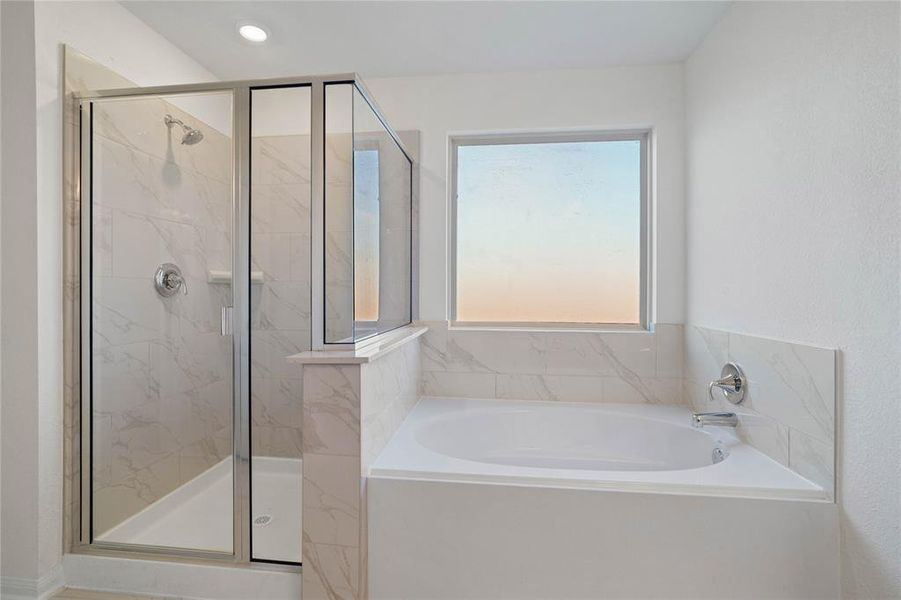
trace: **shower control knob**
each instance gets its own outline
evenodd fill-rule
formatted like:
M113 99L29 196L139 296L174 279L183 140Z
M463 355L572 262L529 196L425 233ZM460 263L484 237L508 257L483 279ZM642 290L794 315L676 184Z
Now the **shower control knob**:
M158 294L163 297L170 297L181 291L187 296L187 285L185 280L179 267L172 263L164 263L159 266L154 277L154 285Z

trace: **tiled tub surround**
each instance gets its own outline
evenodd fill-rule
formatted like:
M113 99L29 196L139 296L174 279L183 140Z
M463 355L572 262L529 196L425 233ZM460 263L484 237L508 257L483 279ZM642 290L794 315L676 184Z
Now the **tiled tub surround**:
M777 461L824 488L833 497L835 470L834 464L837 351L800 344L779 341L690 325L685 327L685 400L697 411L727 410L740 414L739 436L745 441ZM709 401L706 388L709 381L719 377L721 366L731 360L741 366L749 380L747 395L741 406L732 405L715 392L716 401Z
M230 286L207 283L210 269L231 270L231 193L230 138L162 99L140 99L96 105L94 128L93 242L93 478L95 535L108 530L231 454L231 340L219 334L219 307L229 305ZM189 292L165 298L156 294L151 280L158 265L170 261L182 268ZM201 145L181 146L178 130L169 131L162 120L168 113L205 131Z
M311 352L291 358L303 372L304 440L303 555L303 587L305 600L321 598L367 598L367 478L370 465L419 398L421 328L408 327L385 335L387 342L362 353Z
M403 433L426 406L420 403L381 456L368 481L368 591L371 598L429 597L434 598L650 597L821 598L838 596L838 506L822 499L831 495L836 351L696 328L657 326L655 333L531 332L439 329L423 336L423 388L427 394L533 401L508 403L517 414L561 405L536 399L599 402L689 403L694 410L736 410L743 421L738 431L763 469L735 469L737 487L723 496L701 490L676 493L659 484L625 491L626 485L600 490L598 482L574 485L572 479L591 477L582 469L556 483L544 477L550 469L526 469L437 457L433 473L412 454L421 438ZM729 359L741 363L750 379L748 398L742 406L706 401L706 387ZM762 472L780 473L798 489L751 499L750 487L765 486ZM627 474L634 479L642 476L681 477L697 485L705 472L720 477L727 472L718 465L656 474ZM681 385L685 368L684 390L655 395L661 380ZM460 411L477 401L444 397L430 402L457 403ZM633 409L683 411L687 422L687 407L637 406ZM506 385L512 379L522 383L517 390ZM795 473L767 460L765 453ZM426 427L438 426L430 413ZM385 466L393 455L399 465ZM411 442L398 453L397 443ZM737 449L725 462L739 458Z
M740 437L755 448L821 486L832 496L834 485L834 447L837 351L692 326L656 324L651 331L596 332L572 330L548 331L452 327L445 322L430 322L422 343L422 395L429 396L593 402L632 402L688 405L698 411L731 410L741 414ZM720 368L730 360L742 366L751 383L745 402L737 408L724 400L709 402L706 385L720 376Z
M424 335L422 347L422 395L479 398L550 400L584 402L632 402L682 404L682 325L658 324L650 331L626 331L602 332L571 330L544 331L449 327L447 322L428 322L429 331Z

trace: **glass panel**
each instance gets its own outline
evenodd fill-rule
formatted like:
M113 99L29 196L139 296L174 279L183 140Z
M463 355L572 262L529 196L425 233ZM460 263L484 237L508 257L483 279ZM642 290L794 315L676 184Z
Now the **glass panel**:
M358 340L405 325L411 321L411 163L359 90L354 88L353 110L354 138L353 238L354 242L354 339Z
M640 323L641 140L617 141L460 145L457 154L457 194L456 319L462 321L511 322Z
M324 266L325 288L325 343L349 343L354 341L354 203L353 119L353 84L333 84L325 86L325 245Z
M326 178L325 223L326 234L325 257L325 338L327 343L350 343L409 323L411 319L411 190L412 164L361 93L351 84L326 85Z
M286 363L286 356L310 349L311 331L311 240L311 91L309 86L251 90L251 366L251 526L253 559L297 563L301 561L302 521L302 433L301 370Z
M91 263L91 445L92 536L95 541L182 548L231 553L233 549L233 338L220 332L222 308L232 304L233 209L232 108L230 92L184 96L113 99L94 103L92 128Z

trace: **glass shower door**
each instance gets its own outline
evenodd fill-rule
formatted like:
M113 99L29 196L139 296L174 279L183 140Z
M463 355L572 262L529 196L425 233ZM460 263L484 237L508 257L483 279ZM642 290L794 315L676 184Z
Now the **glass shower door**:
M89 127L90 203L82 209L90 239L89 265L83 265L83 276L89 280L90 346L83 351L89 359L91 538L94 542L233 553L234 352L228 310L233 304L234 216L232 114L232 92L166 96L138 96L93 100L82 113Z
M301 563L303 459L304 446L303 431L302 379L300 370L286 361L286 357L311 348L311 115L311 87L306 85L251 88L250 217L250 282L251 370L250 374L251 508L251 560L295 564Z

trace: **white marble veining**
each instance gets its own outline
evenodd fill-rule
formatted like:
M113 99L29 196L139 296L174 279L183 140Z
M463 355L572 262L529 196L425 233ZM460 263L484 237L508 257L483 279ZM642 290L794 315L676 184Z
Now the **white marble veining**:
M449 327L446 322L430 323L422 344L422 391L429 395L437 395L490 398L603 402L681 403L682 325L659 324L651 331L606 332L571 330L552 331Z
M787 466L833 493L835 467L834 453L836 396L836 368L837 352L833 350L693 326L685 326L685 376L684 389L686 401L698 411L729 410L739 413L741 421L738 431L744 440L780 463ZM746 400L739 406L729 404L718 395L716 402L708 399L706 387L708 382L719 377L721 366L729 361L734 361L742 367L749 381Z
M304 451L308 453L354 456L359 456L360 448L360 374L359 367L352 365L304 365L303 370Z
M366 489L369 466L418 400L421 368L420 344L425 327L406 327L381 336L367 348L354 352L307 352L292 358L292 367L303 372L303 424L304 456L303 577L305 598L367 598L367 508Z
M308 453L304 460L304 490L303 503L304 517L310 521L304 524L304 536L312 543L318 543L354 547L359 545L359 532L361 505L360 494L359 456L334 456Z
M378 151L378 214L374 216L378 231L378 256L368 258L377 261L378 317L373 324L375 331L387 331L410 322L412 314L412 273L413 201L411 183L412 172L410 163L380 122L374 118L367 105L355 91L352 95L336 86L328 91L328 102L354 102L354 123L327 123L325 161L325 250L324 265L325 287L325 333L327 342L338 343L362 338L355 306L355 269L362 269L359 241L354 242L361 228L353 223L362 218L358 209L359 199L355 199L353 159L355 150L365 149ZM353 135L343 132L352 128Z
M334 343L353 339L354 331L353 263L354 233L353 167L353 137L351 133L326 132L325 141L325 213L324 217L325 253L324 261L325 311L325 329L326 341ZM339 90L336 86L328 91L327 98ZM352 101L349 95L344 102Z
M421 373L420 338L412 338L402 345L397 347L376 360L361 365L361 399L362 403L361 454L363 475L367 474L368 468L419 399L419 393Z
M212 269L231 269L231 240L230 139L163 99L142 99L100 104L95 109L92 226L94 234L93 306L94 456L94 534L100 534L167 494L230 453L231 407L231 345L219 332L219 307L228 304L227 287L208 283L206 274ZM151 280L159 263L177 263L184 273L189 294L163 298L155 294ZM167 112L203 128L204 143L189 147L174 143L162 119Z
M284 357L310 348L311 313L310 264L311 234L310 137L306 135L254 135L251 144L251 269L262 273L262 282L251 286L251 358L252 450L254 455L298 459L303 456L303 410L301 402L303 383L299 370L287 368Z

